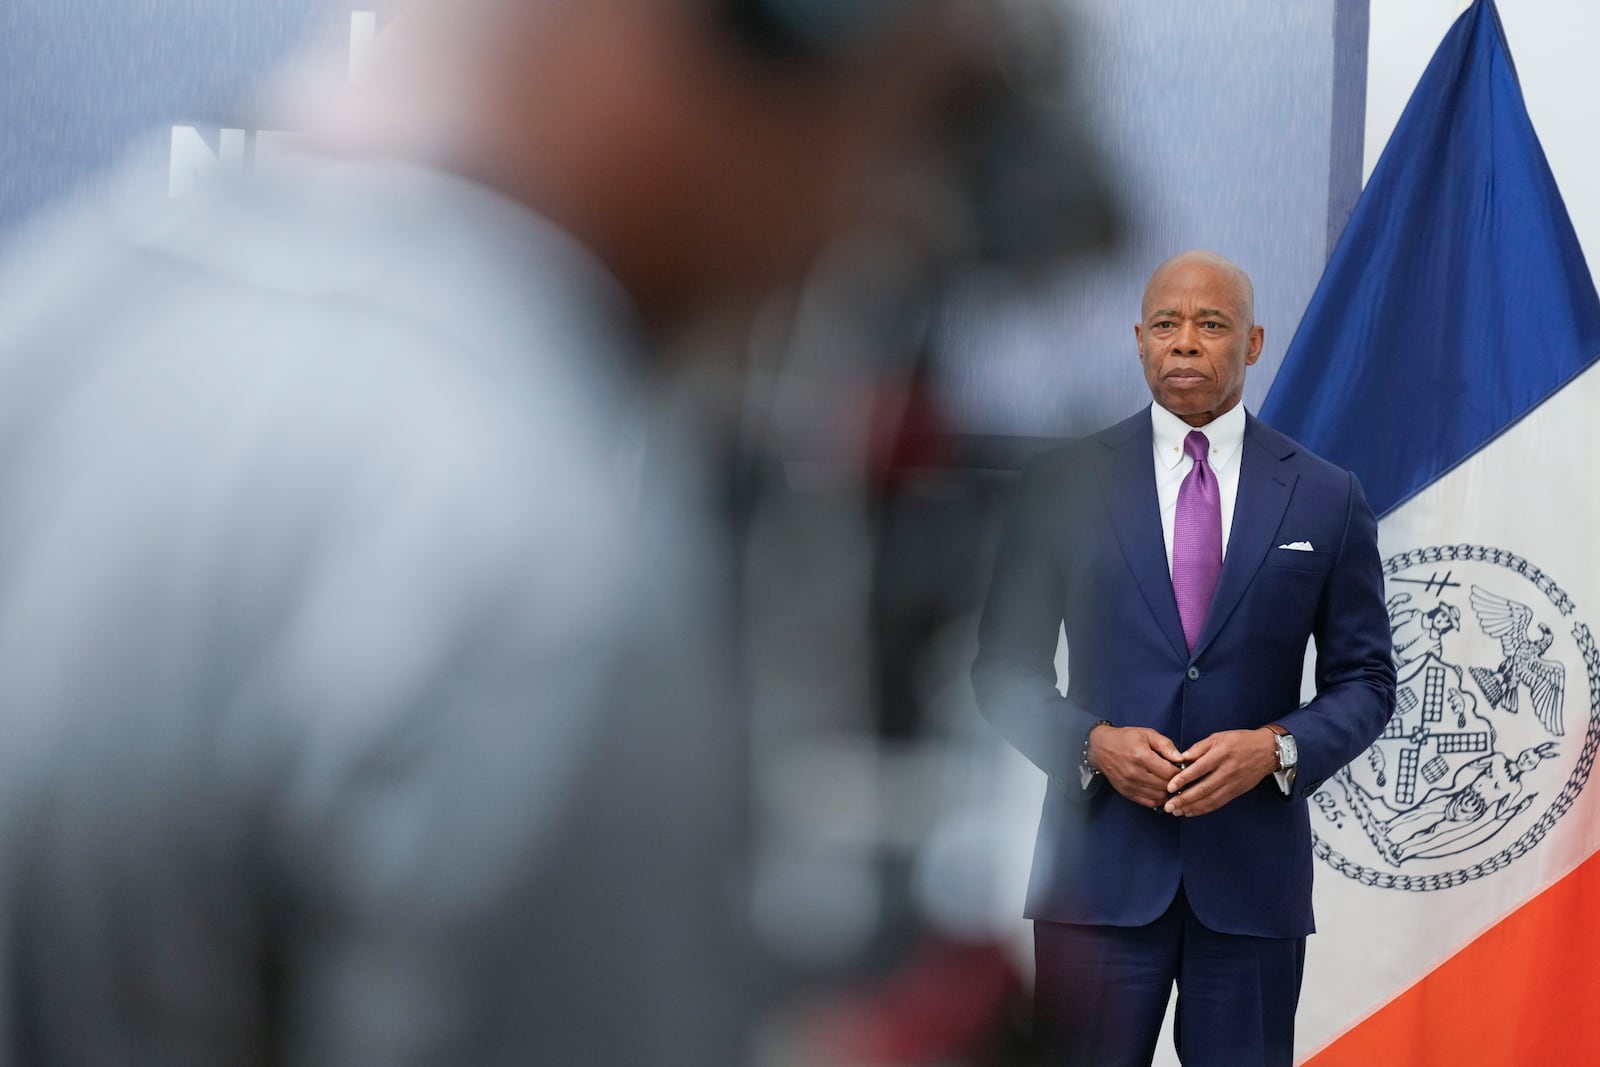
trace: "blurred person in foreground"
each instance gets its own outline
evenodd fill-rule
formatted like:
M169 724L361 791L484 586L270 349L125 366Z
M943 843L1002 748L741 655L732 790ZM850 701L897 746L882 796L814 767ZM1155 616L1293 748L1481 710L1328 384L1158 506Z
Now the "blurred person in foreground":
M740 875L742 737L728 656L724 540L700 427L671 417L665 342L703 317L742 310L801 271L830 235L869 218L946 134L946 112L968 72L965 17L948 3L833 5L852 38L825 56L785 38L780 5L716 0L451 0L402 10L365 85L318 100L301 152L257 174L219 180L171 211L122 195L38 228L0 274L0 1023L0 1063L23 1065L731 1064L745 1062Z
M1166 261L1149 278L1134 336L1154 404L1104 431L1040 457L1026 471L998 554L973 676L981 708L1002 734L1049 775L1026 911L1035 923L1037 1017L1063 1064L1120 1067L1151 1062L1173 984L1178 988L1175 1041L1185 1067L1290 1067L1306 936L1312 932L1312 861L1307 796L1376 739L1390 716L1395 686L1374 517L1355 479L1259 422L1241 406L1246 369L1260 358L1264 330L1254 322L1252 284L1236 265L1210 252L1188 252ZM1316 643L1315 698L1301 705L1301 680L1308 639ZM1053 657L1064 626L1068 660L1065 697L1058 691Z

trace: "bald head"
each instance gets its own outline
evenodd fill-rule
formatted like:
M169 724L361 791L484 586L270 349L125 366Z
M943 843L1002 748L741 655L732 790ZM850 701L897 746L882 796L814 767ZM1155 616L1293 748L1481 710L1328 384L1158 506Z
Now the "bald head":
M1212 273L1215 280L1231 291L1236 312L1245 326L1254 325L1253 302L1253 286L1247 274L1233 262L1220 254L1208 250L1196 249L1178 253L1160 264L1151 275L1144 292L1141 308L1141 318L1147 318L1152 308L1152 295L1163 290L1174 277L1193 272L1197 269Z

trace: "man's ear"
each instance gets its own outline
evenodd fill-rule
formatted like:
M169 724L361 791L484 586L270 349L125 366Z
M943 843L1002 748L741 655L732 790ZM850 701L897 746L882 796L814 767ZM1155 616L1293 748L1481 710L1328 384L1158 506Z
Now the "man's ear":
M1255 324L1250 329L1246 362L1246 366L1255 364L1259 359L1263 349L1264 337L1264 330L1261 325Z

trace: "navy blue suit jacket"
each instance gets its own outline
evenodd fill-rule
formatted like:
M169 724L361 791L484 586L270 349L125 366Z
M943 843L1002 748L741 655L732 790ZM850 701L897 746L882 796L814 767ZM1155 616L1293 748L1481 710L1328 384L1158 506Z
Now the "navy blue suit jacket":
M1361 754L1383 729L1393 708L1394 675L1375 520L1355 478L1252 417L1247 417L1234 517L1218 588L1193 655L1187 647L1174 600L1155 486L1150 413L1146 410L1102 432L1041 456L1026 469L998 553L973 675L980 708L1001 733L1049 775L1027 903L1028 918L1132 927L1156 920L1173 899L1180 879L1199 921L1220 932L1298 938L1312 932L1312 844L1307 797L1321 781ZM1282 723L1299 743L1298 781L1287 799L1272 777L1210 815L1178 819L1131 803L1099 780L1086 792L1078 775L1085 737L1099 719L1157 729L1183 749L1215 732ZM1316 697L1302 706L1301 684L1308 639L1316 640ZM1068 652L1067 695L1058 692L1053 656L1064 625ZM1279 546L1309 541L1309 553Z

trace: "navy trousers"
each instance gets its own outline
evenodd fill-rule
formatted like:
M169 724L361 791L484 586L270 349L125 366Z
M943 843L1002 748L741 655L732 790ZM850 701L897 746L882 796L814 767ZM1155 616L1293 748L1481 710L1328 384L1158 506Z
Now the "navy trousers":
M1265 938L1216 933L1196 920L1181 886L1171 906L1158 920L1144 927L1085 926L1039 921L1035 923L1036 964L1035 1015L1040 1036L1058 1067L1150 1067L1174 982L1178 990L1174 1037L1183 1067L1293 1067L1293 1023L1303 974L1305 940Z

